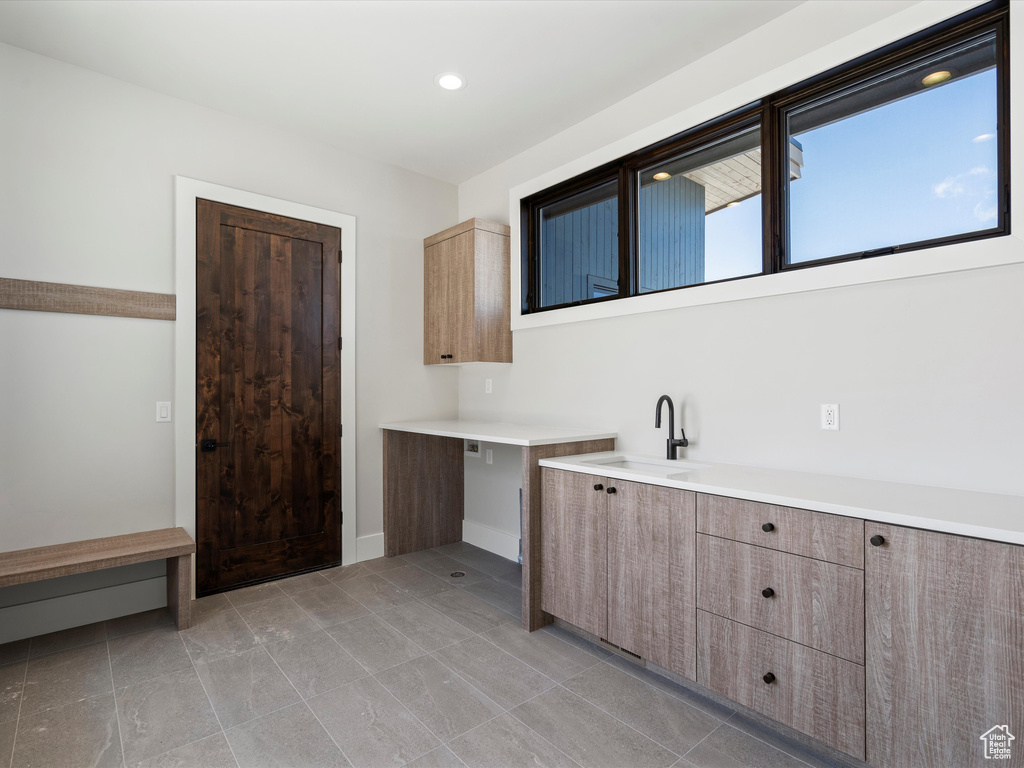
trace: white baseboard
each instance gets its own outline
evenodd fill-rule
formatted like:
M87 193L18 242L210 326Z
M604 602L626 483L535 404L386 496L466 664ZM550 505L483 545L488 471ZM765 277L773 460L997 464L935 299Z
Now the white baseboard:
M384 533L374 534L356 538L356 548L357 562L379 558L384 556Z
M154 578L9 606L0 609L0 644L149 610L166 606L166 578Z
M518 536L511 534L477 523L467 520L463 520L463 541L513 561L518 561L520 540Z

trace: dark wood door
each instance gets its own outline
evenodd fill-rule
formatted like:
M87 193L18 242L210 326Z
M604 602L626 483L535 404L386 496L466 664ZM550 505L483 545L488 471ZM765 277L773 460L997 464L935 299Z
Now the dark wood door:
M197 593L202 595L340 561L341 554L340 466L340 229L201 200L197 202L197 393L196 442L197 494ZM204 450L203 442L212 440L217 447Z

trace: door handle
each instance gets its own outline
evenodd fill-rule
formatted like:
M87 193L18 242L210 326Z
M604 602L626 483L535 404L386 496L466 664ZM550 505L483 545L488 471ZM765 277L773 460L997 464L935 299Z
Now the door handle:
M200 444L200 448L201 452L212 452L216 449L222 447L227 447L228 443L217 443L215 439L203 439Z

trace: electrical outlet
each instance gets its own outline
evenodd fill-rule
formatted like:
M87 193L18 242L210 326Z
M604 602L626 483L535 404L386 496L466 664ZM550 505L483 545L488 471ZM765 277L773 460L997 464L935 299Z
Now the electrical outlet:
M491 394L493 390L493 382L491 378L485 378L485 389L484 387L485 394Z
M839 404L821 404L821 430L837 431L840 429L839 420Z
M493 464L493 449L487 449L485 453L486 459L486 464Z

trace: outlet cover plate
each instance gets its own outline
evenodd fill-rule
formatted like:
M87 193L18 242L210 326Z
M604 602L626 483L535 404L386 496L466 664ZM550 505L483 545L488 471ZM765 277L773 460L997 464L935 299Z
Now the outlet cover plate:
M821 404L821 430L838 431L840 427L839 422L839 404Z

